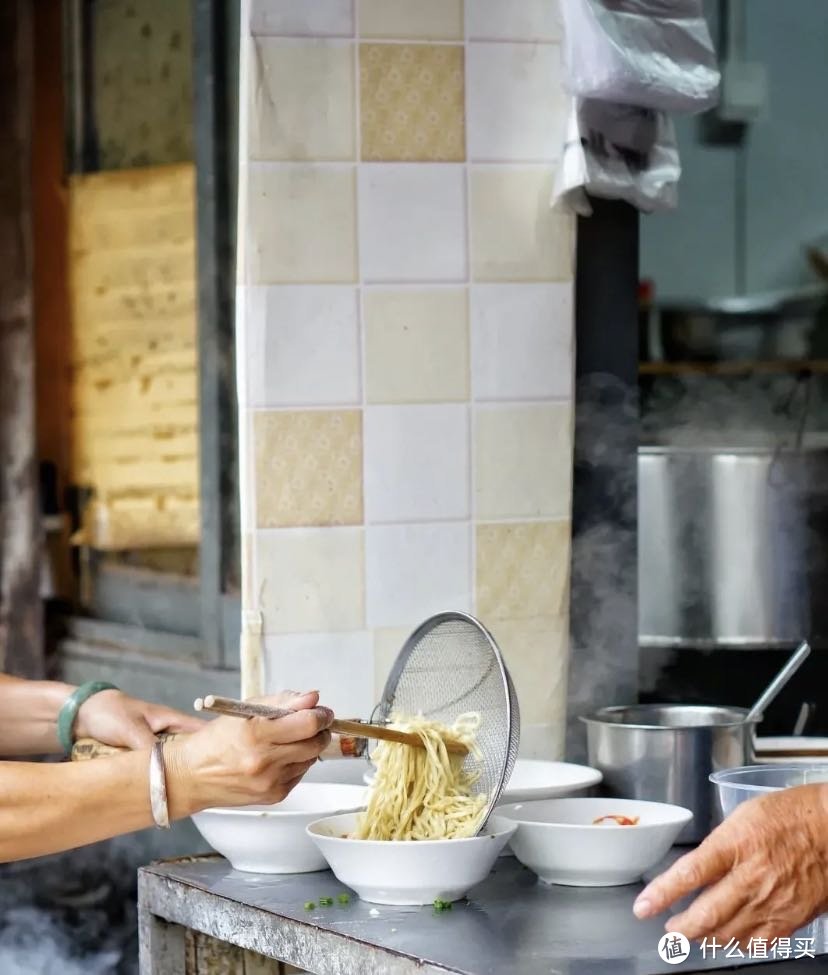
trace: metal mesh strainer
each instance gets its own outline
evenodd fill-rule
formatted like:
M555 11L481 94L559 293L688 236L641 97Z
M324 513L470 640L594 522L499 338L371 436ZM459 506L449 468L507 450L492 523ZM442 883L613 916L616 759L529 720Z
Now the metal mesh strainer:
M397 658L384 688L382 699L374 713L374 719L387 722L393 713L417 715L449 724L465 712L478 712L482 719L477 741L482 758L467 757L466 768L480 775L472 790L477 794L485 793L489 798L480 829L484 826L512 773L518 753L520 730L519 705L513 684L499 649L490 633L473 617L457 612L447 612L434 616L418 627L407 640Z

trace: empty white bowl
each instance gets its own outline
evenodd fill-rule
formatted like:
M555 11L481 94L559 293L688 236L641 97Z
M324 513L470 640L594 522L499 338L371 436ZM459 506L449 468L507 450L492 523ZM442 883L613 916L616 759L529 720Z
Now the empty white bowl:
M347 839L357 826L357 814L321 819L307 828L308 837L316 844L340 882L354 890L362 900L383 905L426 905L438 899L451 902L463 898L470 889L485 879L490 872L500 852L517 828L515 823L496 817L491 817L483 835L464 839L413 841L382 841Z
M516 762L512 775L503 792L498 805L545 799L569 795L588 789L600 783L602 779L602 772L590 767L563 762L520 759Z
M518 759L511 776L501 795L498 805L570 795L583 791L600 783L602 779L602 773L594 768L570 763L536 760ZM368 786L372 784L375 771L371 765L364 773L364 780Z
M692 818L691 811L677 806L652 802L607 798L569 798L515 804L498 807L498 816L516 821L518 828L510 843L514 855L545 883L572 886L617 886L635 883L664 857L684 827ZM592 825L597 818L610 815L640 817L635 826Z
M303 873L327 869L326 860L306 834L306 826L323 816L364 808L368 792L363 786L303 782L296 786L288 797L279 804L230 808L211 808L195 814L192 818L201 835L210 846L228 859L235 870L265 874Z

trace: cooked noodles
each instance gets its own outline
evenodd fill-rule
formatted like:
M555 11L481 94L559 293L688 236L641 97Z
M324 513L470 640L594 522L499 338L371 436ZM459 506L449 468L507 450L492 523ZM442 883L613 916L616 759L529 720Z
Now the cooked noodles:
M465 745L474 757L480 757L474 740L481 721L477 713L462 714L451 727L421 718L393 718L393 727L417 734L425 744L423 749L392 742L381 742L374 754L377 771L366 811L361 815L355 838L377 840L415 840L463 838L475 835L487 804L486 795L473 795L471 790L478 776L462 770L466 756L449 753L445 745L446 739L453 739Z

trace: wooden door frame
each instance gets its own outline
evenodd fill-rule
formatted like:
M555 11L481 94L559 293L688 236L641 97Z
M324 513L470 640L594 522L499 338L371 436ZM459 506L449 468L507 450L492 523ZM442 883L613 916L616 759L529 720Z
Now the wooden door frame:
M42 676L44 665L42 609L40 598L41 541L35 413L35 394L31 174L33 54L31 0L10 0L0 5L0 124L6 134L0 142L0 670L30 677Z

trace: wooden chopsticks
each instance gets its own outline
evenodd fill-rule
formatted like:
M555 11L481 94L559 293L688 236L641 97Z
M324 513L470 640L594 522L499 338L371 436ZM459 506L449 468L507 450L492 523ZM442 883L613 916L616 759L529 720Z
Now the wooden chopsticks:
M196 700L194 706L197 711L205 711L245 718L261 717L275 720L296 712L287 709L283 709L211 695ZM384 726L341 719L334 719L329 729L338 734L359 738L397 742L414 747L424 747L421 738L415 734L401 731ZM454 741L445 741L447 751L454 754L466 755L469 749L461 743Z

